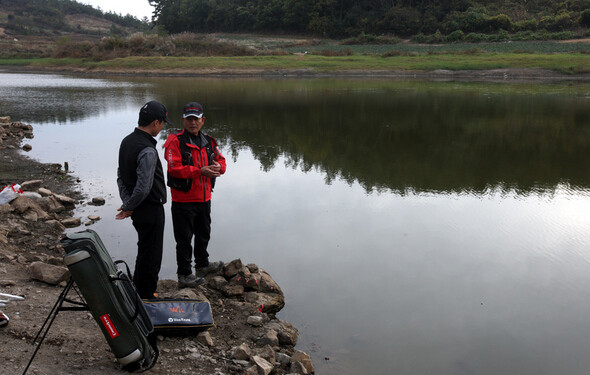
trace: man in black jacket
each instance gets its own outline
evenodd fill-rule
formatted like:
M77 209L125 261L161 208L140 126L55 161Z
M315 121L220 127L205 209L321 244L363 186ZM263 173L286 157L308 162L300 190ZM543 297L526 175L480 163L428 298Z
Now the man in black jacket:
M139 114L138 127L120 143L117 182L121 199L123 203L116 217L117 221L130 217L138 234L138 250L133 278L134 283L141 298L146 299L154 298L162 259L164 226L164 205L167 199L166 188L162 166L155 147L157 142L155 138L163 128L165 122L168 122L166 107L157 101L150 101L142 107Z

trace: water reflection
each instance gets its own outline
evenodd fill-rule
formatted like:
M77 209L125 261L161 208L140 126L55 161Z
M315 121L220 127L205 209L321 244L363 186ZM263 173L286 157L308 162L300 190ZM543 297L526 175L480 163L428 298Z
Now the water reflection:
M59 123L80 121L86 118L96 116L109 110L115 110L124 108L130 104L137 104L152 85L132 83L121 80L106 80L91 78L72 77L61 75L39 74L20 74L4 73L0 72L0 113L13 116L23 122L44 123Z
M184 78L180 79L102 80L40 75L7 77L0 74L0 81L10 80L11 84L0 87L0 112L18 113L23 121L44 122L74 122L109 111L139 107L145 101L155 97L165 103L177 126L181 126L180 115L183 103L197 99L204 105L207 118L206 130L212 134L237 157L241 150L250 150L266 172L270 171L283 155L289 167L305 171L314 170L324 173L326 184L340 178L350 184L357 182L368 192L392 191L402 195L411 192L460 192L477 195L491 189L515 190L524 194L555 189L558 184L565 183L575 186L585 186L589 183L590 163L579 163L590 150L590 108L585 97L590 90L587 84L564 83L548 85L541 90L535 85L517 84L430 83L398 81L390 82L361 81L352 83L335 80L300 81L271 80L267 81L250 80L232 81ZM162 140L173 129L168 129L161 136ZM30 103L25 111L22 103Z
M290 166L304 170L317 169L325 174L327 184L339 177L350 183L359 182L368 192L390 190L404 195L407 191L462 192L480 193L497 186L510 190L515 189L525 194L533 190L554 189L557 184L565 181L573 185L588 184L590 165L578 162L590 151L590 108L585 100L577 98L560 99L523 95L479 95L469 90L458 90L442 94L438 90L415 91L400 90L394 86L380 92L345 91L326 96L321 92L307 92L294 98L266 97L228 103L224 109L215 110L213 114L219 124L232 124L222 130L233 151L246 144L261 163L264 170L272 169L278 158L284 154Z

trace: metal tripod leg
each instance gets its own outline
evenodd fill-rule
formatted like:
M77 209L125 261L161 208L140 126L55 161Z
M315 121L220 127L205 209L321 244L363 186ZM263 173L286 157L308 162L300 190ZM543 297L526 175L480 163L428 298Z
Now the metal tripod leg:
M65 301L83 306L85 305L66 299L67 295L74 284L74 280L71 278L60 294L55 304L51 310L32 343L34 346L37 341L42 333L43 334L38 342L36 347L23 373L25 375L33 361L44 340L59 311L66 310L87 310L87 307L61 307Z

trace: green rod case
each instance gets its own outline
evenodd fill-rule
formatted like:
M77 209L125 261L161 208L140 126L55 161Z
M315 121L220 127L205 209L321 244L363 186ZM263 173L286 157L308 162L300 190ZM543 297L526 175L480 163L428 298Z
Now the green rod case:
M153 326L140 298L127 274L119 270L96 232L89 230L68 234L62 241L62 245L65 251L64 262L68 268L74 281L118 362L128 371L143 370L153 367L157 359L158 352L152 337L147 338L153 331Z

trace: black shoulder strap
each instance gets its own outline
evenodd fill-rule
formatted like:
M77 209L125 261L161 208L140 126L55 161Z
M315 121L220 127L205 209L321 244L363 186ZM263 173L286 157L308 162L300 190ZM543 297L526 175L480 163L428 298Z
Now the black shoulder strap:
M179 145L182 159L182 165L194 165L192 158L192 154L190 149L187 145L190 141L190 134L186 131L182 130L176 134L179 141Z

